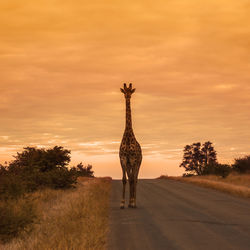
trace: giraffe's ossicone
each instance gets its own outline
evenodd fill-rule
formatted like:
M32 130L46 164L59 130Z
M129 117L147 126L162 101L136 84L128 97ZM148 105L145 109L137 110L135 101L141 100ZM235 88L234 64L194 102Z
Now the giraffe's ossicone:
M132 124L131 107L130 101L132 95L136 90L132 88L132 84L130 83L128 88L125 82L124 87L125 88L121 88L121 91L124 95L126 103L126 124L124 133L120 147L120 153L119 151L120 160L123 174L122 183L123 181L123 186L122 199L120 207L124 209L125 203L125 194L127 179L128 178L130 188L129 207L136 208L136 190L139 171L142 160L142 153L140 145L137 141L133 132Z

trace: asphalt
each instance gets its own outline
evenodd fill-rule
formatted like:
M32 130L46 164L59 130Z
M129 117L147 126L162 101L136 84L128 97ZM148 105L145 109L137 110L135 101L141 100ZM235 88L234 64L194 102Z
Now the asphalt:
M122 185L121 181L113 180L110 202L110 230L108 244L108 249L113 250L141 250L152 249L156 250L160 249L217 250L250 250L250 200L236 197L213 190L196 186L192 184L176 182L176 181L160 179L161 180L139 180L137 191L137 209L127 207L123 210L119 208L122 190Z

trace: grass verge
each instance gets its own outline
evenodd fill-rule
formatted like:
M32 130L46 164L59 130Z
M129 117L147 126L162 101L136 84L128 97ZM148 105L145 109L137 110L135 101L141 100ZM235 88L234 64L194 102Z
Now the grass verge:
M162 176L158 178L163 179L169 179L183 182L190 183L204 187L210 188L234 195L239 197L250 198L250 174L241 174L243 175L236 174L232 174L225 178L224 178L217 176L210 175L206 176L202 176L182 177L174 177Z
M37 215L39 223L35 224L31 232L24 232L17 238L8 243L0 245L0 249L8 250L17 249L35 249L39 250L50 249L106 249L106 244L108 228L108 205L110 186L110 179L86 178L80 177L76 189L66 190L45 190L37 192L33 194L33 199L37 208Z

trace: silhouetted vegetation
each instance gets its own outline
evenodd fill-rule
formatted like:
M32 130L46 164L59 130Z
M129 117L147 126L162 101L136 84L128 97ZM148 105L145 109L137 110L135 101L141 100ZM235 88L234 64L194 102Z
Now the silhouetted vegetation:
M4 172L7 172L3 174L3 167L0 171L0 200L15 199L16 199L24 195L27 191L26 184L22 177L18 175L13 175L11 174L4 170Z
M202 146L200 142L185 146L183 160L180 166L185 168L186 173L183 174L183 177L190 177L194 175L215 175L220 176L224 178L228 176L232 172L236 172L241 174L250 173L250 155L235 159L233 165L225 164L221 164L217 162L217 155L212 143L207 141Z
M224 178L225 178L231 173L232 169L233 168L229 165L227 164L213 163L215 164L211 164L204 166L202 173L202 175L215 175L220 176Z
M85 168L82 163L82 162L80 163L74 167L71 168L70 171L74 172L75 175L79 177L79 176L84 177L94 177L94 172L92 170L92 165L87 165Z
M10 163L9 166L9 171L16 172L21 172L25 171L29 172L32 171L47 172L54 169L66 167L69 164L70 160L70 151L66 149L63 149L63 147L56 146L53 148L45 149L41 149L33 147L28 147L24 148L24 151L20 153L17 153L17 156L14 156L15 160Z
M182 164L181 162L180 167L184 167L186 171L190 173L188 174L193 174L202 175L205 168L208 169L208 166L211 166L217 164L217 155L211 142L207 141L209 142L205 142L202 146L200 142L191 144L192 145L186 145L184 149L184 154Z
M250 155L246 156L243 156L245 157L235 159L235 163L233 165L233 170L234 170L239 173L250 173Z
M0 173L0 178L1 182L0 187L0 199L5 198L17 198L25 193L34 191L40 188L46 187L55 188L66 188L73 187L76 183L77 175L73 172L68 169L67 166L70 161L70 151L62 148L62 147L55 146L54 148L48 149L40 149L32 147L24 148L24 151L13 157L16 158L5 167L1 166Z
M70 161L70 151L56 145L55 147L47 149L40 149L33 147L25 147L22 153L17 153L14 160L4 166L0 165L0 241L6 241L18 235L19 232L27 228L27 226L33 222L36 216L34 207L32 202L29 198L29 194L39 189L47 188L58 189L74 188L78 177L81 176L94 177L91 165L84 167L82 163L79 164L75 167L69 168L68 165Z
M32 224L36 219L37 218L35 206L32 200L31 200L27 197L21 199L15 200L0 201L0 241L2 242L6 242L14 237L18 236L18 234L24 230L29 230L31 229L30 224Z

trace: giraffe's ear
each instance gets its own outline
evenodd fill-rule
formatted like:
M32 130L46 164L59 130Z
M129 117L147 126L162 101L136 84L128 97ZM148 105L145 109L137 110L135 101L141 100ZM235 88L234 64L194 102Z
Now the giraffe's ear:
M131 94L132 94L136 91L135 87L133 90L132 88Z
M121 92L125 94L125 93L124 89L120 88Z

